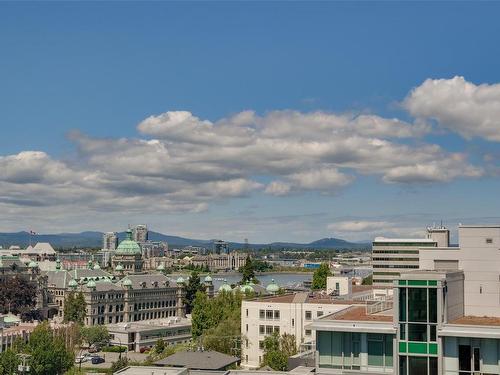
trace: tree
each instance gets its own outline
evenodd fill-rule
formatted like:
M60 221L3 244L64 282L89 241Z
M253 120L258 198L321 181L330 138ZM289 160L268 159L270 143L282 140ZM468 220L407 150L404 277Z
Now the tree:
M5 375L10 375L17 374L17 368L20 363L19 357L17 352L11 349L8 349L0 353L0 374Z
M103 325L94 325L96 326L83 327L81 331L82 338L87 342L89 346L93 346L98 344L103 345L107 344L109 341L109 333L107 327Z
M255 276L255 272L253 262L249 254L248 253L245 263L245 265L238 270L242 273L242 279L241 283L244 284L252 281L256 278Z
M154 352L158 354L162 354L166 347L164 340L161 338L159 338L156 342L153 348Z
M327 277L331 275L331 273L329 267L327 263L322 263L319 268L315 271L313 275L312 288L313 290L326 289Z
M3 283L0 284L0 309L2 313L11 312L15 314L23 314L32 310L33 310L36 304L36 297L37 289L33 284L25 278L19 276L15 276L6 279Z
M287 367L288 358L296 354L297 352L295 340L295 336L290 334L283 334L281 337L277 331L272 334L267 336L264 340L264 351L263 364L268 366L277 371L285 371Z
M66 348L64 341L60 337L55 335L47 322L43 322L35 328L30 337L26 350L27 354L31 356L29 361L31 369L30 374L38 375L57 374L62 374L67 370L72 367L74 360L74 354L72 350Z
M214 350L231 355L239 356L241 352L240 344L241 340L241 303L243 296L240 292L234 293L224 293L219 294L215 297L210 299L203 293L198 293L195 299L192 314L192 330L194 339L200 337L200 342L205 349Z
M205 292L205 288L202 284L198 272L193 271L185 288L186 293L184 298L184 302L186 306L186 313L190 314L192 311L194 302L197 292Z
M370 275L362 279L362 285L372 285L373 281L373 275Z
M111 373L115 374L114 373L128 366L128 359L125 357L121 357L116 361L112 363L111 368Z
M74 292L69 293L65 300L64 307L64 322L74 322L83 325L86 314L86 304L84 296L81 291L75 296Z

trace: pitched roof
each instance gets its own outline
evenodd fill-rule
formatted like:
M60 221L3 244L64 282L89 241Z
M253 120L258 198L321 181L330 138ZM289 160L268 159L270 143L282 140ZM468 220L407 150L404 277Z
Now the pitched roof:
M39 242L33 247L33 251L36 251L37 253L44 254L56 254L56 253L52 246L47 242Z
M155 362L155 365L161 366L185 367L190 369L211 370L223 369L241 360L237 357L232 356L214 351L181 351L183 352L178 352L162 360Z
M134 289L142 289L144 284L146 288L153 288L156 282L159 287L164 287L166 282L171 287L176 287L177 283L173 280L166 276L162 274L158 273L159 274L136 274L128 275L117 283L121 285L125 279L129 279L132 283L131 287Z

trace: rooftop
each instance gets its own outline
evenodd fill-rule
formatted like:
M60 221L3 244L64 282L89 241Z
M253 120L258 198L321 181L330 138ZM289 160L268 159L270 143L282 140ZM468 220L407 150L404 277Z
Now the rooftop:
M352 301L339 299L335 299L326 295L312 294L308 292L299 292L273 296L259 297L248 301L255 302L280 303L299 303L322 304L360 304L360 301Z
M475 316L464 316L459 318L452 321L448 322L449 324L466 325L489 326L500 326L500 317L493 317L481 316L483 317Z
M325 320L330 320L353 321L363 321L386 322L392 322L393 320L392 309L384 311L379 313L373 314L367 314L366 307L362 306L352 306L341 311L327 316L322 319Z
M107 327L109 331L116 332L120 332L143 331L159 329L167 327L173 327L186 326L191 325L191 321L189 319L176 317L169 318L143 321L122 323L108 324Z
M223 369L240 361L240 358L232 356L214 351L185 351L181 352L178 352L168 357L156 362L155 365L162 366L185 367L190 369L213 370Z
M377 237L372 241L374 242L395 243L405 242L410 243L435 243L436 241L432 239L424 238L412 238L414 239L406 238L393 238Z

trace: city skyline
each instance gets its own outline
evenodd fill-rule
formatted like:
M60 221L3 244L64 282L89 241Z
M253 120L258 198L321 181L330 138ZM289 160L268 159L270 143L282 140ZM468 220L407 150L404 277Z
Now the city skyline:
M0 155L0 232L31 230L44 233L77 232L81 230L114 231L132 223L147 223L154 231L192 238L220 238L230 241L260 243L283 241L307 243L328 236L354 241L370 240L377 235L405 237L423 236L426 226L442 222L451 229L453 242L457 223L499 223L500 155L500 48L493 38L500 30L496 17L500 4L397 4L391 3L233 4L125 3L56 4L2 3L0 15L0 45L7 58L0 60L1 100L0 122L4 139ZM454 20L443 25L442 16Z

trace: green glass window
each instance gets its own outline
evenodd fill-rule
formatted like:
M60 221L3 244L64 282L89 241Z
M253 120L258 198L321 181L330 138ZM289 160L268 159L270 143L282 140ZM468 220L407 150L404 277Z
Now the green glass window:
M400 288L399 291L399 321L404 322L406 321L406 297L407 289L405 288Z
M407 324L404 323L400 324L400 340L406 340L406 325Z
M429 295L429 322L434 323L438 322L437 321L437 289L433 288L429 288L431 289L428 289Z
M384 348L383 335L381 334L367 334L368 348L368 365L375 366L384 366L384 360L383 356L384 352Z
M342 350L343 337L342 332L333 332L332 335L332 367L337 368L341 368L343 359L342 360L343 355Z
M399 356L399 370L398 374L401 375L407 375L407 357L405 356Z
M392 336L386 335L385 336L385 366L389 367L393 366L393 341Z
M427 322L427 288L408 288L408 321L413 322Z
M319 355L319 367L327 367L331 366L331 338L332 334L331 332L319 331L318 334L318 346L317 344Z
M408 340L411 341L426 342L427 340L427 325L425 324L408 324Z
M428 373L427 370L427 357L419 357L409 356L408 359L408 365L409 375L424 375Z

